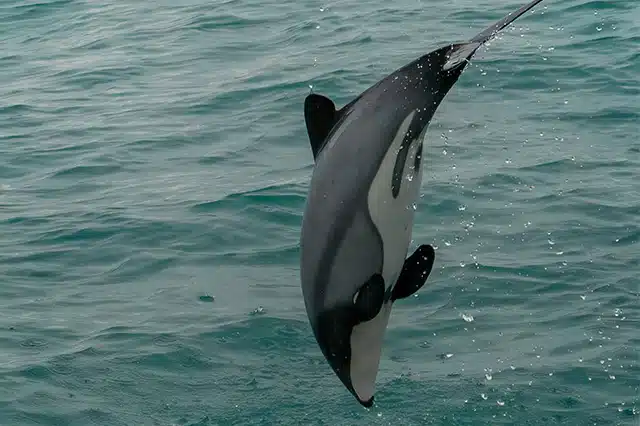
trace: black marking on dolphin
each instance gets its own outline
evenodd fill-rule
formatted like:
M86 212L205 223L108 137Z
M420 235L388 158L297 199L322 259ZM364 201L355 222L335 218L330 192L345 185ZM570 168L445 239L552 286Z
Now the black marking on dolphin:
M425 127L418 119L414 118L410 124L407 132L405 133L402 144L396 158L391 184L392 194L393 198L397 198L401 188L403 180L403 173L406 165L406 161L410 145L418 138L423 137L422 128ZM419 162L416 157L417 162Z
M312 330L327 361L347 389L366 407L373 405L374 390L384 334L393 303L415 294L425 283L433 268L436 251L429 245L422 245L406 258L413 222L412 203L419 197L423 138L436 109L453 86L479 47L520 16L543 0L535 0L503 18L466 42L448 44L420 57L384 78L340 109L326 96L311 93L305 100L304 115L315 164L302 222L300 272L305 305Z
M423 286L433 267L435 256L435 252L432 246L428 245L421 245L405 262L401 273L398 279L398 283L403 283L393 287L392 300L404 299L414 294Z
M391 184L392 194L393 198L397 198L402 184L403 173L406 163L406 159L410 145L409 141L407 142L403 142L397 155L392 178ZM404 137L407 139L407 136Z

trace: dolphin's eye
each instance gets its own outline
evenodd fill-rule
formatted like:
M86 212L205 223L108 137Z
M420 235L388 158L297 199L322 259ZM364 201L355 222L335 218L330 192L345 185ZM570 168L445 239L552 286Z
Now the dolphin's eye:
M360 287L354 296L353 301L357 319L359 323L369 321L374 318L379 312L381 310L385 295L385 285L383 277L380 274L376 273Z

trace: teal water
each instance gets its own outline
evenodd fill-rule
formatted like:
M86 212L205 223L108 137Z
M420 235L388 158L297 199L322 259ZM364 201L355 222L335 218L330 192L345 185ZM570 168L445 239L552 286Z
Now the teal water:
M422 197L418 203L413 245L428 243L438 246L435 266L428 283L415 298L396 304L388 331L378 378L376 406L369 411L357 404L332 373L311 335L299 286L298 243L301 218L313 162L301 113L310 86L343 104L392 70L445 43L466 39L522 4L521 0L278 1L2 0L0 10L0 425L640 425L640 5L635 1L547 0L482 50L438 110L427 135Z

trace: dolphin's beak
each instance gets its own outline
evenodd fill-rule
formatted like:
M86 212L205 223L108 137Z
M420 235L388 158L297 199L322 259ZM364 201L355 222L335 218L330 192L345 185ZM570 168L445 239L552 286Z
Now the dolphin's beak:
M374 396L371 396L370 399L366 400L367 401L361 400L356 394L356 397L360 403L362 405L367 408L371 408L373 406L374 400Z

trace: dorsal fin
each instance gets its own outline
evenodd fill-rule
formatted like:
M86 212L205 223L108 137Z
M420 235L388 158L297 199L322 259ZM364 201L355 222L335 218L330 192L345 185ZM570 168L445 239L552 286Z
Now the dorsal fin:
M305 101L304 110L305 120L312 150L314 158L316 158L323 145L326 138L333 127L340 117L340 111L336 111L335 105L333 101L327 97L322 95L312 93L306 97Z
M344 116L350 112L351 108L364 94L359 95L340 109L336 110L335 103L329 98L323 95L311 93L305 98L304 112L306 125L314 158L315 159L324 146L327 137L333 128Z
M334 102L326 96L312 93L306 97L305 101L304 110L305 120L310 141L312 152L315 159L322 147L324 142L330 131L337 121L338 112L336 110Z

